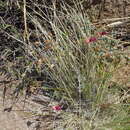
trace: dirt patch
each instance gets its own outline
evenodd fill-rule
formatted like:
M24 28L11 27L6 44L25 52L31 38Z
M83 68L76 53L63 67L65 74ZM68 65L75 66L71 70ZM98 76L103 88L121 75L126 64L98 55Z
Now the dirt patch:
M120 68L114 73L113 80L115 82L122 86L130 87L130 64L125 66L124 66Z
M4 107L1 100L0 101L0 129L3 130L29 130L29 129L26 124L26 121L17 113L19 112L14 111L10 112L6 112L2 111L4 110Z
M24 98L26 97L21 95L17 100L11 100L12 96L10 96L11 90L12 89L7 89L5 98L3 101L3 91L5 86L2 84L0 84L0 130L49 130L53 129L56 124L57 124L58 120L55 119L58 118L59 115L52 110L52 106L58 103L54 101L53 101L48 97L46 97L42 95L33 95L30 97L26 99ZM3 78L4 77L0 76L0 79L3 80ZM8 86L8 84L5 85Z

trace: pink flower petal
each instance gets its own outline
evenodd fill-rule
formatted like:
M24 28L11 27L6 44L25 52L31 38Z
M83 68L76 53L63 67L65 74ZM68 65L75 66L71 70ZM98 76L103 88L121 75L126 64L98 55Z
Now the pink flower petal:
M53 106L52 109L58 111L62 110L61 109L61 106L57 105L58 106Z
M90 37L90 38L85 40L85 43L89 43L97 41L97 38L95 37Z

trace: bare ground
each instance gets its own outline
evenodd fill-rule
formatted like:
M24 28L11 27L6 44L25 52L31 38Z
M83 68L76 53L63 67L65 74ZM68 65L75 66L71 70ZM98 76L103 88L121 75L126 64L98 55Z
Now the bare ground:
M26 124L26 121L19 115L17 111L7 112L2 111L4 110L4 107L2 103L2 99L0 99L0 130L29 130L29 129Z
M47 97L40 95L33 95L25 100L25 96L20 96L19 100L18 101L14 100L11 99L11 96L9 96L11 91L12 90L8 89L7 90L4 102L3 101L3 90L4 86L2 85L0 85L0 130L51 130L55 127L57 114L52 109L52 105L57 104L57 102L51 101L51 99ZM0 76L0 81L4 80L2 79L4 78ZM6 84L7 86L9 85L7 84Z

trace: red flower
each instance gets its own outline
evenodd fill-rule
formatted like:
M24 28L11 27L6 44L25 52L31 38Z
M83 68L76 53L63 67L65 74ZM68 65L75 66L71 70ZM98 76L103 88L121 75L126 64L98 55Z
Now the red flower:
M106 32L99 32L98 34L101 36L109 34Z
M61 109L61 106L57 105L58 106L53 106L52 109L58 111L62 110Z
M90 38L85 40L85 43L89 43L97 41L97 38L95 37L90 37Z

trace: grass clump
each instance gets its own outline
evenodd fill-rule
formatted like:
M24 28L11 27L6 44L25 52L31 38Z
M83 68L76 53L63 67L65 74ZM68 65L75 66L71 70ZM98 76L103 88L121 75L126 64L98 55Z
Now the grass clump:
M99 36L98 34L99 30L96 30L96 27L90 22L89 17L82 15L82 13L77 13L74 9L69 12L67 11L65 15L61 14L60 15L55 12L54 20L50 22L54 35L54 37L45 34L42 27L41 23L36 19L30 16L35 25L39 34L41 31L45 37L43 38L48 42L42 43L41 41L41 47L43 43L43 48L39 53L44 60L40 59L40 67L45 65L44 71L47 71L53 85L46 87L43 83L42 90L52 90L54 98L59 101L63 108L66 107L68 113L62 117L68 120L67 121L63 121L62 126L67 129L109 129L110 125L114 123L113 128L114 129L118 128L120 124L120 128L124 128L124 122L122 125L121 121L128 116L128 109L124 105L122 98L122 88L116 86L112 87L111 80L113 72L120 66L121 57L120 50L117 49L118 41L112 39L107 35ZM87 42L88 39L93 37L97 40ZM46 48L46 52L42 51ZM69 114L72 115L72 117L69 117ZM114 121L118 119L118 121Z
M19 40L22 46L18 47L23 49L23 52L20 51L22 55L15 57L14 61L17 61L17 65L12 65L9 70L14 71L12 72L19 81L18 85L16 86L13 94L17 97L20 92L25 89L27 90L26 93L30 91L31 93L31 88L40 81L40 90L42 90L43 94L53 98L58 101L61 106L65 110L62 114L63 119L60 123L58 127L66 129L93 129L98 130L111 128L116 130L117 129L122 129L129 128L128 121L129 123L129 106L127 102L123 102L128 99L129 95L127 96L128 90L118 86L117 84L113 84L111 81L113 73L116 70L120 67L120 62L123 55L121 50L117 49L118 41L110 38L110 34L101 35L101 32L106 32L106 30L98 29L92 24L88 16L74 9L67 9L64 4L61 9L63 12L50 8L53 13L51 18L47 19L43 16L37 11L41 11L39 6L37 4L37 10L31 13L26 10L26 5L28 8L28 4L24 3L24 20L25 28L24 32L27 33ZM33 25L33 31L29 31L27 21ZM46 21L50 27L50 32L43 26ZM34 34L37 40L32 41L32 34ZM18 63L21 67L18 68Z

